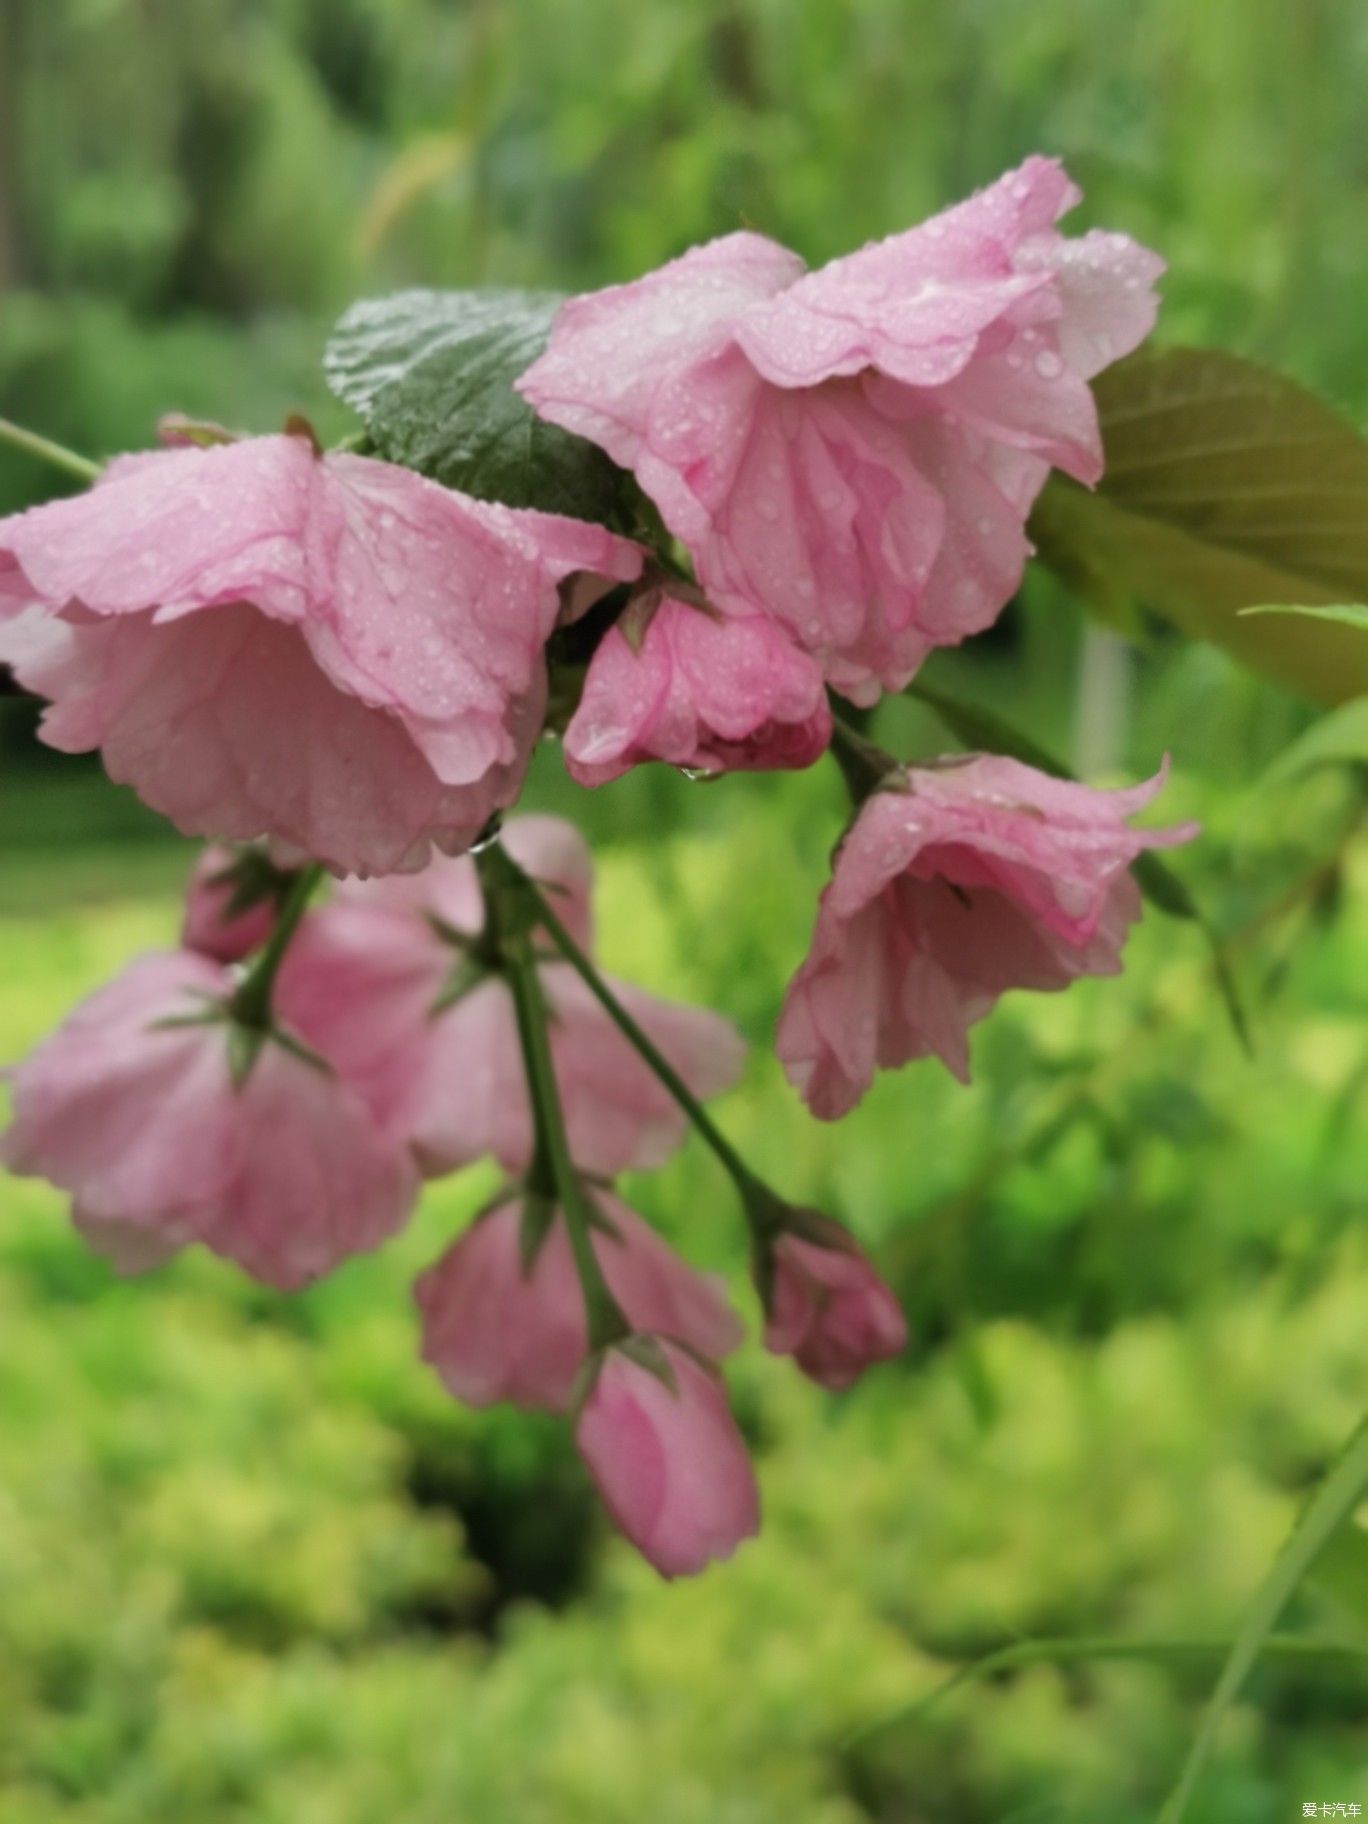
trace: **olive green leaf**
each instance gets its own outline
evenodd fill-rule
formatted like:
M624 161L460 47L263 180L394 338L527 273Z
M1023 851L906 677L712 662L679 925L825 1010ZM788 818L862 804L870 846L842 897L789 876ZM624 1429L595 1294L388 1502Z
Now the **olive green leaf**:
M1368 438L1295 381L1235 356L1210 349L1143 350L1099 376L1094 385L1107 460L1105 474L1095 493L1056 476L1041 495L1030 528L1043 559L1079 589L1102 616L1116 624L1118 592L1196 637L1221 644L1244 663L1314 700L1336 704L1368 689L1368 646L1344 620L1343 604L1368 599ZM1243 615L1244 609L1269 604L1336 609L1316 620Z

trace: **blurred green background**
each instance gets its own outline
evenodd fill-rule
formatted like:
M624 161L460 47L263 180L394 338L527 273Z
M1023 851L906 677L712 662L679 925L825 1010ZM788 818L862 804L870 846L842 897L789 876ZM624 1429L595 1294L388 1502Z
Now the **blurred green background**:
M1055 584L1034 576L995 634L937 663L937 680L981 694L1102 780L1175 764L1165 809L1207 829L1176 861L1227 941L1258 1035L1252 1063L1231 1038L1194 928L1147 916L1121 980L1006 1004L977 1034L970 1091L927 1063L884 1082L840 1129L818 1128L786 1090L765 1046L844 812L836 772L699 787L660 771L585 796L542 754L528 796L581 818L601 854L601 953L618 974L729 1009L756 1045L750 1077L721 1115L783 1187L852 1221L898 1286L915 1327L907 1360L833 1400L750 1348L732 1374L768 1508L763 1539L695 1584L664 1587L604 1530L556 1425L456 1409L417 1360L407 1284L490 1188L480 1172L435 1188L403 1239L299 1300L278 1299L203 1258L121 1285L70 1238L58 1197L0 1180L0 1821L13 1824L1001 1824L1151 1821L1184 1753L1219 1659L1036 1666L964 1688L930 1711L854 1739L970 1657L1018 1639L1079 1633L1227 1641L1307 1492L1368 1402L1368 1251L1364 1237L1368 879L1361 778L1333 768L1265 778L1314 712L1216 654L1159 635L1135 653L1088 629ZM914 220L1036 149L1062 153L1088 193L1078 220L1132 231L1170 260L1161 335L1260 355L1368 421L1364 278L1368 161L1368 9L1331 0L858 0L524 0L0 0L0 411L96 456L145 443L166 408L267 430L301 407L332 437L353 427L322 389L316 361L329 320L354 296L410 283L587 286L631 276L699 239L748 222L819 259ZM31 705L0 697L0 1059L13 1059L137 950L174 941L177 887L192 854L90 766L36 749ZM1279 1824L1310 1802L1368 1802L1368 1681L1340 1666L1270 1661L1233 1712L1192 1816L1209 1824ZM748 1297L728 1187L696 1149L631 1189L641 1208ZM1287 1622L1361 1642L1368 1619L1361 1535L1343 1538ZM0 451L0 508L43 498L54 478ZM937 746L925 712L894 704L879 733L909 755Z

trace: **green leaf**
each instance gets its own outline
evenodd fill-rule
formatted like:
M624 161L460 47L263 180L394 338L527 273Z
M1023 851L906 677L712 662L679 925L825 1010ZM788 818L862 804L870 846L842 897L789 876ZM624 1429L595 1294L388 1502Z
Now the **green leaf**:
M1280 783L1315 766L1327 764L1368 765L1368 697L1358 697L1325 714L1278 755L1263 775L1263 785Z
M1239 611L1242 616L1259 615L1289 615L1340 622L1368 633L1368 607L1361 604L1338 604L1323 606L1299 604L1262 604L1244 608Z
M1368 1528L1361 1524L1357 1516L1351 1515L1338 1529L1320 1554L1310 1575L1311 1582L1333 1600L1359 1628L1368 1633Z
M1064 779L1077 779L1074 773L1033 739L992 713L941 691L916 679L906 686L904 693L931 708L947 729L967 748L1005 754L1052 776ZM1145 851L1132 863L1132 873L1145 900L1168 915L1198 923L1211 946L1215 976L1229 1019L1244 1052L1252 1056L1252 1037L1242 1000L1218 932L1193 897L1183 880L1154 851Z
M629 481L595 445L540 420L514 390L513 382L542 353L560 295L519 291L412 291L356 303L340 319L324 353L324 373L333 392L361 414L378 454L478 498L598 520L610 517Z
M1117 588L1189 634L1227 647L1239 660L1315 700L1335 704L1368 689L1368 647L1332 615L1315 622L1244 616L1242 609L1274 603L1328 608L1368 599L1368 438L1295 381L1218 350L1144 350L1105 372L1094 384L1107 459L1106 473L1094 494L1059 476L1043 491L1030 525L1042 556L1114 623Z
M1231 1648L1199 1730L1176 1785L1159 1816L1158 1824L1181 1824L1226 1712L1234 1701L1285 1607L1330 1541L1368 1494L1368 1423L1364 1421L1316 1491L1251 1606Z

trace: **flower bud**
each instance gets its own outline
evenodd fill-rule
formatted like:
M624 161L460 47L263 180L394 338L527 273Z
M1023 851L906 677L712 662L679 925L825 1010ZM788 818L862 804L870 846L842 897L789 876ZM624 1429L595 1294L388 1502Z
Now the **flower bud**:
M183 947L226 964L236 963L261 947L273 930L279 904L279 885L286 877L259 851L235 851L219 844L204 849L187 884L181 939Z
M908 1339L905 1319L895 1298L848 1232L835 1223L822 1222L819 1240L788 1229L772 1244L765 1344L772 1353L792 1355L801 1370L819 1384L834 1391L849 1387L870 1364L899 1354Z
M684 1347L663 1338L637 1336L605 1352L596 1365L576 1424L576 1443L613 1521L643 1556L666 1578L699 1573L712 1560L729 1558L739 1543L759 1530L759 1500L753 1472L719 1377Z

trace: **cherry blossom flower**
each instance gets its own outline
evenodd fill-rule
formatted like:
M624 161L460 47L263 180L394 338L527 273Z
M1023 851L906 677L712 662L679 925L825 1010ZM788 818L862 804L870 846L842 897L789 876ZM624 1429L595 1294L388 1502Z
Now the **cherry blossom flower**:
M517 384L542 417L595 441L638 478L672 532L691 549L700 583L721 611L767 612L819 659L831 685L861 704L904 685L930 647L955 643L989 625L1016 588L1029 550L1023 522L1052 465L1090 484L1102 473L1102 451L1089 379L1139 343L1153 324L1160 260L1123 235L1097 231L1066 241L1054 224L1081 196L1056 160L1034 157L965 203L808 274L797 255L750 231L708 243L634 282L570 300L557 316L547 349Z
M281 435L119 458L89 492L0 520L0 653L26 686L51 699L42 738L66 752L100 748L108 771L188 834L238 841L269 835L282 853L316 857L338 873L380 874L421 865L433 849L464 850L495 811L512 803L542 722L546 687L543 648L559 614L561 582L586 573L603 589L638 573L641 550L595 525L477 502L387 463L344 453L318 454L307 436ZM34 627L32 603L61 631Z
M1126 820L1154 799L1166 774L1130 790L1108 792L1053 778L1008 758L981 755L906 770L868 798L842 842L820 903L811 950L787 990L776 1046L791 1080L817 1115L833 1120L855 1106L876 1071L934 1053L963 1081L968 1078L968 1030L1009 988L1060 989L1080 976L1117 974L1126 930L1140 916L1140 895L1127 869L1144 850L1190 840L1196 826L1133 831Z
M306 919L285 961L277 991L283 1014L310 1044L341 1063L385 1127L409 1137L425 1170L438 1175L491 1155L512 1173L527 1169L533 1149L533 1123L512 995L491 959L481 955L482 897L473 861L441 859L421 874L339 886L331 904ZM539 971L551 1018L551 1048L572 1154L583 1170L606 1175L661 1164L682 1140L686 1117L568 963L547 960ZM612 990L701 1098L731 1087L742 1068L745 1047L730 1023L708 1010L672 1003L610 978ZM511 856L539 881L573 936L588 942L590 862L579 834L556 818L511 819L502 838Z
M417 1282L415 1292L423 1321L423 1352L454 1396L476 1407L504 1400L523 1406L565 1412L588 1348L584 1301L563 1216L533 1199L510 1197L485 1212ZM708 1358L719 1358L738 1346L743 1331L718 1282L693 1270L617 1196L596 1188L591 1200L602 1225L593 1231L592 1245L614 1298L632 1325L677 1338ZM524 1240L533 1240L529 1259L524 1254Z
M413 1202L418 1179L405 1149L382 1134L359 1096L334 1070L271 1037L263 1040L246 1075L235 1073L230 1023L212 1016L233 991L229 973L207 957L181 952L144 956L87 1000L12 1073L13 1121L0 1138L0 1163L19 1176L41 1176L72 1195L74 1221L92 1246L122 1271L141 1271L195 1241L236 1262L254 1277L282 1290L301 1287L352 1255L373 1249L403 1223Z

